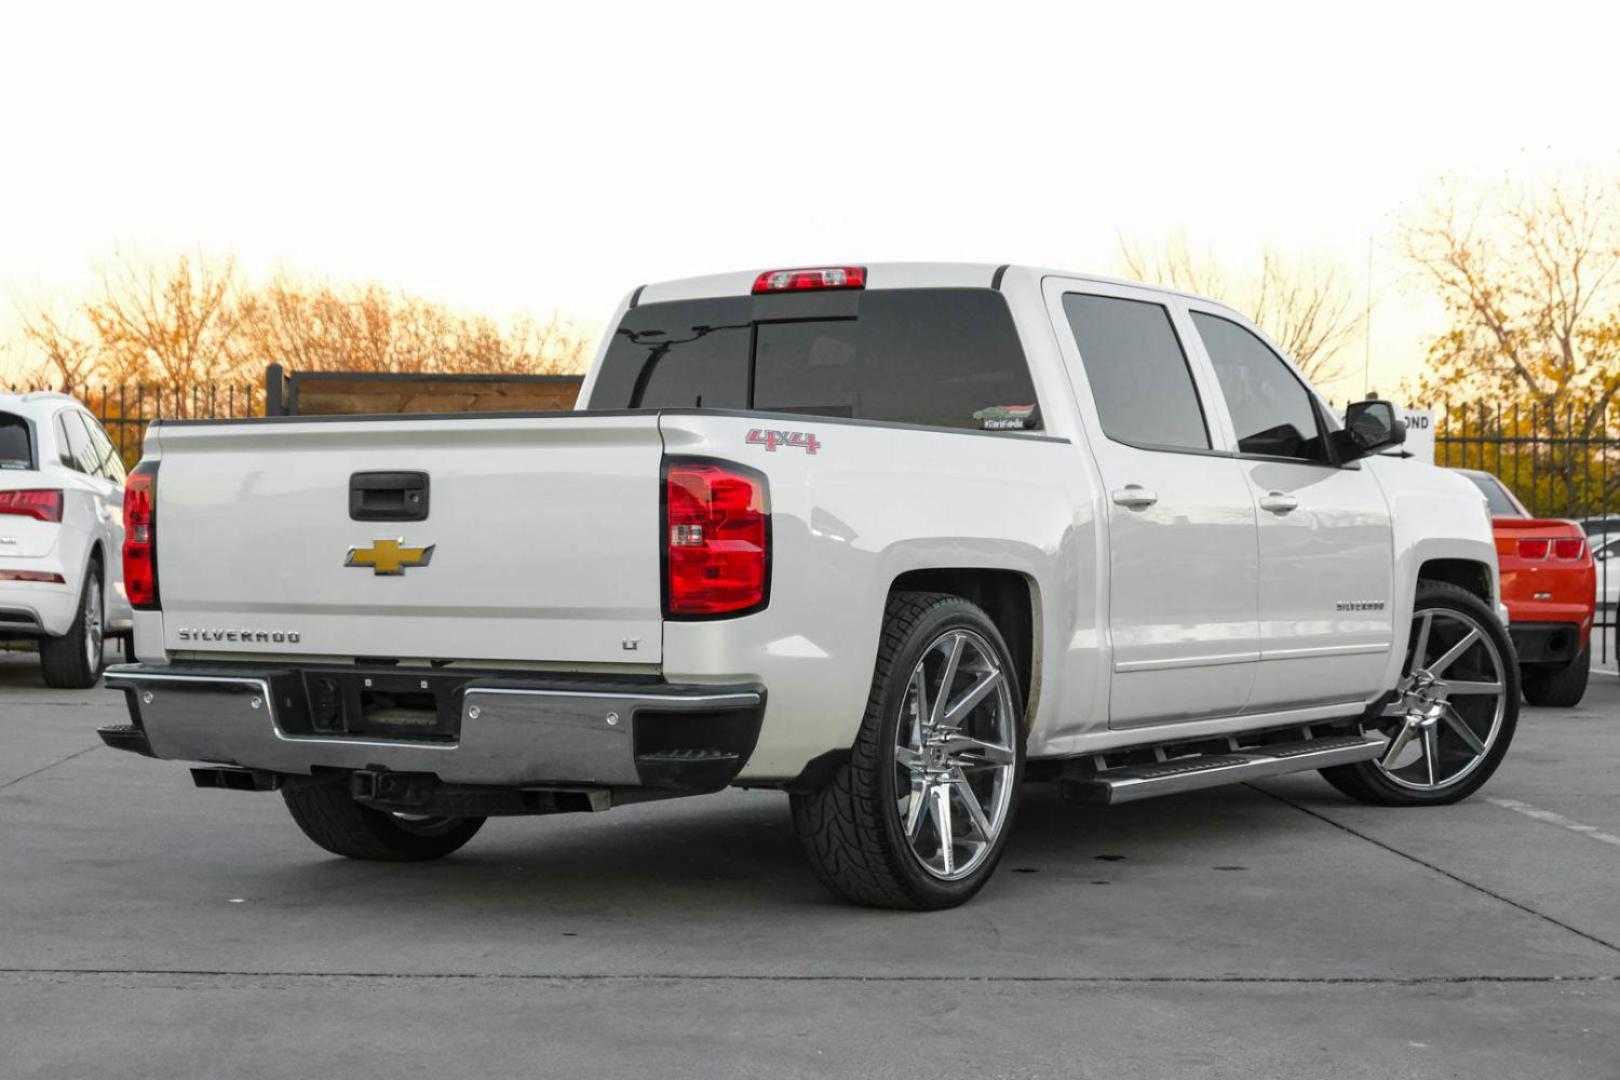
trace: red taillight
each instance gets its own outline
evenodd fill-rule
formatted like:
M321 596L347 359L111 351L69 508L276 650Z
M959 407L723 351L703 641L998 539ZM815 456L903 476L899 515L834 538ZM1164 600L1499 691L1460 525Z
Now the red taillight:
M1547 558L1551 545L1551 541L1547 539L1519 539L1518 544L1518 554L1521 559L1530 560L1543 560Z
M767 599L769 566L769 519L765 478L752 470L730 465L674 462L665 468L666 613L671 616L712 616L743 613L763 607Z
M1554 558L1569 561L1578 560L1583 557L1585 550L1585 541L1581 539L1559 539L1552 542L1552 551Z
M33 489L0 491L0 514L20 515L51 523L60 523L63 515L63 491Z
M156 566L156 517L155 513L157 464L153 462L139 464L127 478L123 507L125 534L123 549L124 582L129 601L135 609L152 610L159 608L159 599Z
M752 290L754 294L820 289L864 289L864 267L847 266L777 270L763 272L757 277Z

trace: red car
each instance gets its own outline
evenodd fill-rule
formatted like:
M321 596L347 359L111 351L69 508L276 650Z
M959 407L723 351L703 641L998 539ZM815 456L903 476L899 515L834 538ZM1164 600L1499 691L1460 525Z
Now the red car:
M1492 516L1501 577L1501 596L1510 613L1509 632L1518 654L1524 698L1533 705L1569 707L1579 703L1587 687L1590 665L1590 638L1596 603L1596 572L1592 553L1582 526L1575 521L1534 518L1505 485L1491 473L1460 469L1485 495Z

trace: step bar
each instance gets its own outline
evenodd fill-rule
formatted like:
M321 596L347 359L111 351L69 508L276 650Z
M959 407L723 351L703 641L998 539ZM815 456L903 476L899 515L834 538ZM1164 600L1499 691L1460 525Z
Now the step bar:
M1316 738L1236 750L1218 754L1189 754L1152 763L1065 774L1060 779L1060 793L1067 801L1091 805L1112 805L1279 775L1365 761L1380 757L1387 745L1386 737L1374 733Z

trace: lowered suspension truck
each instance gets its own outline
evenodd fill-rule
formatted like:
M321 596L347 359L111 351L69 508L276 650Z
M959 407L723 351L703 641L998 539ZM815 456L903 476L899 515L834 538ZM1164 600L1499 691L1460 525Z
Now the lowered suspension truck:
M1232 309L1198 297L1093 277L1011 266L892 264L735 273L638 287L617 310L573 413L165 421L153 425L125 498L124 580L135 610L135 662L107 673L127 695L131 722L100 732L112 747L190 763L198 786L279 792L297 825L319 846L348 858L418 861L455 852L492 816L581 812L738 786L783 790L810 869L833 892L859 904L924 910L960 904L986 884L1010 838L1025 781L1054 783L1070 801L1105 805L1310 769L1367 804L1420 807L1462 800L1486 782L1507 752L1517 718L1519 669L1504 627L1490 520L1481 494L1461 476L1380 452L1404 437L1389 402L1357 402L1342 424L1276 345Z

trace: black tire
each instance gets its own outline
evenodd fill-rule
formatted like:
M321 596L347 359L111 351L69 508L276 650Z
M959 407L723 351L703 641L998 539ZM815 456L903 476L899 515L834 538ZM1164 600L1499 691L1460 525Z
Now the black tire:
M974 896L992 875L1014 825L1024 765L1023 699L1010 653L997 627L979 607L962 598L947 594L906 592L889 598L868 704L851 755L819 790L790 797L795 830L815 876L832 892L856 904L892 909L933 910L957 906ZM924 868L907 840L898 814L895 745L901 710L906 706L911 673L929 648L953 628L971 631L990 645L1011 692L1013 737L1010 799L1001 828L971 873L957 880L942 880Z
M1563 668L1527 667L1522 672L1522 689L1525 700L1532 705L1544 707L1574 707L1582 701L1588 685L1590 672L1590 644L1572 663Z
M1413 614L1431 609L1460 611L1471 617L1492 642L1502 663L1504 711L1496 737L1472 772L1454 784L1429 791L1413 790L1393 782L1375 762L1369 761L1323 769L1320 774L1339 791L1366 804L1384 806L1411 806L1444 805L1461 801L1478 791L1492 776L1507 753L1516 729L1520 698L1519 668L1510 638L1495 612L1475 595L1456 585L1425 581L1419 583Z
M63 636L42 638L39 642L42 677L47 686L60 689L85 689L97 685L104 667L104 644L99 627L103 625L104 607L101 566L93 559L88 566L75 620Z
M486 819L479 817L408 820L356 803L342 783L297 783L283 788L281 793L295 823L317 845L335 854L354 859L385 861L428 861L449 855L467 843L478 831Z

